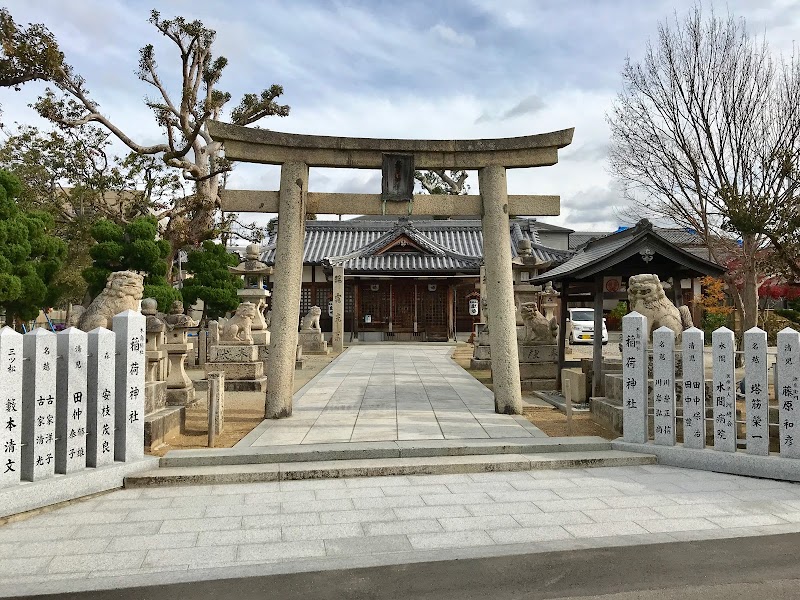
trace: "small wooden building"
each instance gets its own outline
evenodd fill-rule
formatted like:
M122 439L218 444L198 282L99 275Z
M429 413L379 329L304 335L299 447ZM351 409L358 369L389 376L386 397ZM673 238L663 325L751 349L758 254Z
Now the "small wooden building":
M602 331L604 299L611 298L614 303L627 298L626 285L631 276L646 273L656 274L663 283L669 282L668 298L678 307L686 302L684 287L691 293L700 288L696 280L705 276L721 276L725 271L724 267L701 256L702 252L694 247L683 247L671 241L646 219L642 219L633 227L608 235L587 241L578 247L574 255L566 261L531 280L532 284L543 284L549 280L560 290L560 332L566 331L566 307L573 302L592 302L594 309L594 332ZM601 335L593 335L593 396L602 395L604 386ZM565 337L562 333L559 340L559 386L562 369L565 365Z

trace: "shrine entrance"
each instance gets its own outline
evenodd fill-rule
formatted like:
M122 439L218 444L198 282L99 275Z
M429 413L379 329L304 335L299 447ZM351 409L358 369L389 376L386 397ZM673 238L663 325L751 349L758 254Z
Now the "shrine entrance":
M506 169L548 166L558 163L558 150L572 143L573 129L513 138L470 140L413 140L354 138L290 134L209 121L209 132L214 140L223 143L227 160L281 165L280 191L225 190L222 196L222 209L228 212L264 212L279 213L273 294L270 355L267 368L268 386L265 409L267 419L291 416L295 357L298 339L297 312L301 299L305 214L480 215L482 221L487 298L491 323L490 333L495 409L498 413L521 414L522 410L511 256L509 215L543 216L560 214L559 196L510 196L507 192ZM383 169L382 194L313 193L308 190L309 167ZM478 170L480 195L413 195L413 169ZM442 320L454 304L447 296L442 310L442 290L416 290L418 324L420 301L425 309L425 326L440 332ZM342 266L333 266L333 348L342 352L344 327L345 275ZM408 290L404 291L400 321L408 323ZM387 315L397 313L376 295L376 306Z

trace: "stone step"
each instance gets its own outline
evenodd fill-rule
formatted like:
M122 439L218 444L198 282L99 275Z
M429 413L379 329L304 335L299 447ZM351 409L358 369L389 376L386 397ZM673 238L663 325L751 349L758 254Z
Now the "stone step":
M186 467L166 467L125 477L125 488L176 485L210 485L312 479L320 479L431 474L449 474L506 471L545 470L573 468L609 467L656 464L655 455L611 450L595 451L480 455L361 459L300 462Z
M185 467L346 460L425 457L541 453L610 450L611 445L609 441L597 436L576 436L572 437L508 438L395 441L261 446L241 446L223 449L206 449L172 450L160 459L160 467Z

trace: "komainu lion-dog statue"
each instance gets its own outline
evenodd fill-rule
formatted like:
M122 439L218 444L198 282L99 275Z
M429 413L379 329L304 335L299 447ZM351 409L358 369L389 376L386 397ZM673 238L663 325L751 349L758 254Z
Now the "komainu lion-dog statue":
M237 308L234 316L227 320L219 319L219 335L221 343L246 344L253 344L252 328L252 324L257 315L257 309L256 305L250 302L243 302Z
M307 314L302 318L300 328L301 331L321 331L320 323L321 309L317 306L312 306Z
M558 325L555 318L549 320L538 310L538 306L536 302L528 302L520 304L520 310L525 328L524 338L522 342L529 345L555 345L558 338Z
M691 314L687 306L676 307L667 297L657 274L641 274L630 277L628 284L628 297L631 311L635 311L647 317L648 333L648 339L652 339L652 332L660 327L665 326L675 332L676 339L680 340L683 331L693 326Z
M108 278L105 289L97 296L86 310L81 313L76 326L83 331L88 332L100 326L110 330L112 326L112 320L114 316L127 310L138 311L143 294L143 276L133 271L121 271L111 273Z

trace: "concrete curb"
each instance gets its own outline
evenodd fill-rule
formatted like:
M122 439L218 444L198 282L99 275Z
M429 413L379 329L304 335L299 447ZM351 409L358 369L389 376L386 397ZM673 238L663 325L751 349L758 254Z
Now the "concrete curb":
M768 479L800 482L800 460L783 458L774 453L768 456L749 455L744 452L725 452L708 448L704 450L684 448L682 444L671 446L661 446L650 442L643 444L625 442L620 438L611 442L612 447L616 450L654 455L658 460L658 464L663 465Z
M167 485L209 485L294 480L432 474L446 474L598 467L656 464L656 458L652 455L606 450L599 451L579 452L521 453L492 455L384 458L261 464L207 466L191 467L166 467L125 478L125 488Z
M232 447L228 449L194 449L169 451L160 461L160 467L188 467L341 460L449 456L490 455L521 453L542 453L572 451L586 451L611 450L611 443L602 438L593 436L582 437L526 438L493 438L368 442L348 442L325 444Z
M92 468L64 475L58 474L51 478L34 482L24 482L0 490L0 518L44 507L89 495L122 487L124 478L131 474L150 470L158 466L158 457L147 457L133 462L116 462L105 467Z

